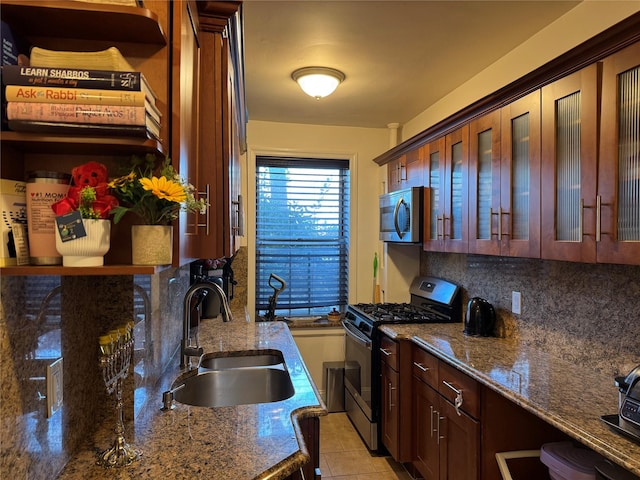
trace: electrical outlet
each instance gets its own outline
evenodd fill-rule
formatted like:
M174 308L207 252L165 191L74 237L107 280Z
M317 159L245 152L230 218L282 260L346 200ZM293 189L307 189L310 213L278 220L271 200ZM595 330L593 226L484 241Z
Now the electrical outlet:
M47 386L47 418L51 417L54 413L62 407L63 401L63 358L61 357L47 366L46 374Z
M521 293L516 291L512 291L512 312L515 314L521 314Z

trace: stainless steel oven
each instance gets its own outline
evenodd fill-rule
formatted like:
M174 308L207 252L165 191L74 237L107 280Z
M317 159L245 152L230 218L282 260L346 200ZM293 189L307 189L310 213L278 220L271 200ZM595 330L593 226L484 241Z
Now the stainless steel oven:
M379 356L380 340L379 326L383 324L398 323L445 323L462 321L461 290L457 285L442 279L431 277L418 277L411 285L411 303L354 304L348 306L342 325L346 332L345 367L344 385L345 389L345 411L370 450L374 451L384 449L379 441L381 426L381 409L380 360Z
M357 324L350 320L342 321L345 331L345 372L344 376L345 396L345 411L358 430L370 450L378 450L377 439L377 419L374 418L372 400L373 396L372 387L372 361L373 355L371 338L365 333L357 328Z

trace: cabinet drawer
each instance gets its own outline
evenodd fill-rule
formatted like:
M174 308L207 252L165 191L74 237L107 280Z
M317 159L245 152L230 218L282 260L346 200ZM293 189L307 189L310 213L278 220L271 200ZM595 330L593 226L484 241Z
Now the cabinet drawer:
M380 353L381 361L385 363L395 370L395 371L399 371L399 367L398 352L399 352L398 343L386 336L382 336L380 344Z
M420 379L437 390L438 388L438 380L439 376L438 367L439 360L431 354L419 348L413 348L412 370L413 374Z
M480 390L478 382L469 376L450 365L442 361L439 364L439 377L438 390L446 399L455 404L455 400L459 391L463 400L460 409L466 412L475 418L479 418L480 410Z

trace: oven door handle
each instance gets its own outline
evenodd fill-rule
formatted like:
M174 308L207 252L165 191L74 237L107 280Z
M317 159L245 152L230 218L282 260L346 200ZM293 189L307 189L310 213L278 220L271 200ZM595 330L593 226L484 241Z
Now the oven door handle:
M364 335L355 327L349 322L343 321L341 322L345 330L346 334L359 344L369 350L373 349L372 348L370 339Z

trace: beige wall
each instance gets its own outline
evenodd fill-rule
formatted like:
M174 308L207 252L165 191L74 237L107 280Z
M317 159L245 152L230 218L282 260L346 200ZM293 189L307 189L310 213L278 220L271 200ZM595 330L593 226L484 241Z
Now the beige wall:
M401 127L401 142L408 139L465 107L516 80L635 13L640 11L640 1L584 0L583 2L477 75Z
M383 290L383 300L397 302L408 301L408 287L415 276L419 274L420 249L404 246L383 246L378 239L377 196L383 192L387 168L380 168L371 160L390 148L390 132L386 129L375 129L277 123L272 122L250 121L248 125L248 152L244 187L247 200L247 231L246 242L249 249L249 306L254 305L254 247L252 240L255 230L255 193L254 188L255 154L270 153L306 154L316 156L336 156L354 159L352 200L353 204L350 285L350 302L369 302L372 298L372 260L374 251L378 252L381 268L379 275ZM399 141L406 140L472 103L512 82L640 10L640 1L585 0L566 14L410 121L400 127Z
M381 170L372 160L375 156L389 148L389 135L386 129L323 126L254 121L249 121L247 130L248 150L246 158L246 181L244 185L246 202L246 242L249 254L248 283L248 308L252 316L255 303L255 167L255 155L270 154L349 159L351 172L351 236L349 286L350 303L372 301L372 269L374 252L379 249L377 208L379 195L382 191Z

